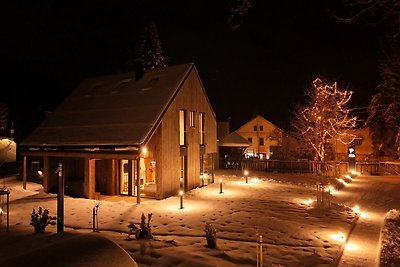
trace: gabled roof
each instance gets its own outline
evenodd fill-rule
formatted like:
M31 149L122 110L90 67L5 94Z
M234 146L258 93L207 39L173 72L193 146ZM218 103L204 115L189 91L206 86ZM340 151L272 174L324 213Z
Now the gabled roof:
M137 146L146 142L153 128L160 120L163 114L175 97L184 81L192 69L196 70L193 63L150 70L146 71L140 80L135 80L134 72L98 77L84 80L72 94L25 140L20 144L28 146Z
M247 147L250 145L248 141L249 140L247 140L235 132L233 132L220 139L219 144L219 146L224 147Z
M263 116L258 115L256 116L244 124L235 131L236 132L242 132L246 126L250 125L249 124L253 125L254 123L258 121L262 121L271 126L273 127L271 128L277 129L281 131L282 131L281 129L263 117Z

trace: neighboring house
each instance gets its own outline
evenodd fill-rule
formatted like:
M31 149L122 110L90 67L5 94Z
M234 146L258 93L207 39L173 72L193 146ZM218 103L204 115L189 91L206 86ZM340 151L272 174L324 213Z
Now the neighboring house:
M249 142L244 138L235 132L233 132L218 140L219 152L219 167L226 169L239 169L241 165L241 160L242 162L244 152L247 147L249 147Z
M245 156L248 158L253 157L263 159L270 159L273 153L273 148L281 145L282 139L283 131L279 128L261 116L258 115L246 123L238 129L235 132L244 138L248 141L250 145L245 151Z
M216 118L194 64L184 64L146 71L140 80L135 80L135 73L128 73L99 77L85 80L33 133L20 144L21 154L24 158L24 182L30 174L38 170L43 174L43 185L46 192L56 191L57 185L57 176L55 172L59 163L62 162L66 188L73 195L92 198L99 194L136 196L139 203L141 195L161 199L177 194L181 190L188 190L198 187L202 182L200 178L205 174L213 178L215 156L217 152L216 129ZM32 163L39 161L40 165L35 167Z
M355 157L356 161L365 161L373 159L373 147L371 138L369 128L360 128L358 129L354 129L348 130L348 133L354 135L355 139L350 144L345 144L339 141L335 141L334 147L335 157L337 161L348 161L348 149L351 147L355 148Z

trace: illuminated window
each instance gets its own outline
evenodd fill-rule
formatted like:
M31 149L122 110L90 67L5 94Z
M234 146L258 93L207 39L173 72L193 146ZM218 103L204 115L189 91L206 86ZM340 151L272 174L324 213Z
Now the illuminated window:
M260 132L261 131L263 131L263 126L261 124L259 127Z
M253 141L251 136L250 138L249 136L248 141L248 142L252 144Z
M189 116L189 126L190 128L194 128L196 127L195 116L195 111L190 111Z
M179 113L179 128L180 142L180 146L185 146L186 144L186 110L180 110Z
M257 131L257 126L255 124L253 127L254 132L255 131Z
M201 112L199 114L199 133L200 137L199 141L200 145L204 145L205 143L205 114Z
M264 138L259 138L259 145L262 146L264 145Z

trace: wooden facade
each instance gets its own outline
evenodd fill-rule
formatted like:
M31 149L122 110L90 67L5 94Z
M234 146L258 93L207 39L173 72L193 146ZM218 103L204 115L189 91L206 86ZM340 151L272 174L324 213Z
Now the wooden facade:
M21 143L21 153L24 157L24 181L37 174L32 162L40 161L41 176L45 192L54 192L57 187L57 177L55 173L58 163L62 162L66 194L79 197L95 198L99 195L120 195L136 196L139 203L141 197L150 197L161 199L178 194L180 190L190 190L204 184L207 177L206 182L212 182L217 150L216 129L216 118L206 94L194 64L185 64L147 71L139 81L129 80L135 74L121 75L116 78L109 76L105 78L96 78L86 82L54 112L54 116L29 137ZM76 111L74 105L81 102L91 92L92 101L87 97L87 106ZM128 84L119 95L119 89L124 82ZM187 114L182 128L181 113ZM180 135L185 135L185 144L180 143ZM107 107L106 96L111 103ZM70 137L64 132L72 131ZM135 106L130 108L130 100ZM96 111L104 113L95 115Z

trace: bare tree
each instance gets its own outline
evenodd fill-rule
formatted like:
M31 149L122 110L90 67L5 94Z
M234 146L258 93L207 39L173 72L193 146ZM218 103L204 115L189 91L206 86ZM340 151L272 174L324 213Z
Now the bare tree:
M386 36L390 39L397 39L400 35L400 1L396 0L343 0L344 5L346 14L335 15L340 22L349 23L353 23L361 20L365 23L369 25L375 25L373 26L381 25L385 26L386 32L385 31Z
M337 83L330 84L321 79L317 78L312 82L312 86L306 91L305 95L307 99L307 104L299 108L298 113L293 125L301 135L303 140L311 147L317 160L325 160L328 147L332 145L333 140L348 144L352 142L355 136L349 133L348 130L354 128L356 124L356 117L350 115L350 110L347 106L353 92L348 90L341 90L337 88Z
M248 12L252 5L253 0L235 0L235 1L231 7L229 17L227 23L233 28L231 29L236 29L243 23L243 19L244 17Z

